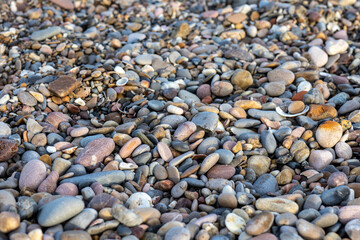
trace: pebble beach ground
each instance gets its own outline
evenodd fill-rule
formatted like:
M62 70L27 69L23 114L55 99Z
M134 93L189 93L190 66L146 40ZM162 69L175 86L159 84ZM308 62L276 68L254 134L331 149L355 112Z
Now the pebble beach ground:
M0 5L0 239L21 240L86 240L90 239L157 240L248 240L321 240L360 239L360 30L360 0L320 0L316 1L278 0L211 0L207 1L125 0L1 0Z

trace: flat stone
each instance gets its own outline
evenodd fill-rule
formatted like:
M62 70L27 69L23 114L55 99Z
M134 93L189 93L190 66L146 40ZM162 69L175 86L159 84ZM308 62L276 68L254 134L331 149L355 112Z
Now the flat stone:
M285 199L283 198L275 197L273 198L261 198L256 201L255 205L257 209L264 211L270 211L280 213L285 213L287 212L295 214L299 211L299 206L294 202L290 200Z
M78 156L75 161L75 163L83 165L85 167L93 167L97 165L104 160L105 157L111 154L115 147L115 145L114 141L110 138L100 138L90 142L82 151Z
M18 146L16 141L15 140L5 139L0 139L0 162L2 162L6 161L10 159L16 155L18 151ZM1 129L1 125L0 127Z
M81 176L78 176L65 179L60 182L60 183L64 183L68 182L73 183L77 185L83 185L87 186L95 182L97 182L103 185L104 186L110 186L113 184L118 184L122 183L125 179L125 175L123 171L119 170L115 170L113 171L109 171L92 173Z
M38 222L41 226L46 227L50 227L62 223L75 216L79 213L84 209L84 202L76 197L65 196L67 197L62 197L54 200L46 204L42 207L38 216Z
M210 112L199 112L201 113L197 113L192 119L192 121L195 125L211 132L214 132L217 126L219 117L216 113Z
M50 38L62 32L62 28L57 26L53 26L45 29L36 31L32 33L30 37L34 40L36 41L40 41L44 40L48 38ZM60 0L56 0L58 1Z
M72 10L74 9L74 5L72 1L73 0L51 0L51 2L65 9Z
M36 106L37 104L37 100L29 93L24 91L22 92L21 92L17 95L19 99L19 101L25 105L30 106Z
M80 82L73 77L71 76L61 76L49 84L49 90L59 97L64 97L70 94L71 93L81 85L81 82Z

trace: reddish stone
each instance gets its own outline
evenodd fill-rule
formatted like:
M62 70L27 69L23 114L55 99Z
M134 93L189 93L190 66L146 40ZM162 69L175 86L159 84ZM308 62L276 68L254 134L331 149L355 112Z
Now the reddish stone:
M12 158L18 151L18 146L16 141L15 140L5 139L0 139L0 162L6 161Z
M110 208L115 204L119 204L120 202L120 200L106 193L102 193L97 195L90 201L89 205L90 207L95 209L95 210L99 211L104 208L110 207Z
M211 178L221 178L228 179L235 175L235 169L233 166L227 165L216 165L210 169L207 173L207 177L210 179Z
M72 1L73 0L51 0L51 2L65 9L72 10L74 9L74 5Z
M293 95L292 99L290 100L295 101L303 101L303 99L304 95L308 92L306 91L302 91L300 92L299 92Z
M26 190L35 191L46 177L46 167L44 163L42 161L38 160L30 160L24 167L20 175L19 184L19 188L22 190Z
M39 186L37 190L39 192L46 192L52 194L55 190L57 186L57 182L59 178L59 176L58 172L54 171L52 171L47 177Z
M64 183L60 185L59 185L56 190L55 193L59 194L60 195L69 195L74 196L78 195L78 189L76 185L72 183Z
M172 190L170 189L174 186L174 182L173 182L170 180L162 180L164 181L160 181L154 184L154 188L157 189L161 190L162 191L167 191Z
M48 89L52 92L57 96L60 97L64 97L70 94L71 93L81 85L81 82L79 81L75 78L71 76L62 76L50 83ZM66 2L68 1L63 1L57 0L57 2Z
M57 128L61 122L68 122L70 118L66 115L60 112L53 112L47 115L46 122L50 123L52 125Z

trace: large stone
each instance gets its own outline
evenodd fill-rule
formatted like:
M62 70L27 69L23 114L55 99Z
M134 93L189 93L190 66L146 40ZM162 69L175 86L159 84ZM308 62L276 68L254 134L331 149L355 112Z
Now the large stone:
M326 122L319 126L315 133L317 142L324 148L330 148L336 145L339 141L341 139L343 130L340 124L334 121L326 121Z
M115 145L114 141L110 138L100 138L92 141L88 144L87 145L78 156L75 161L77 164L81 164L85 167L94 167L104 160L105 157L111 154L115 147Z
M70 94L71 93L81 85L81 82L77 80L74 77L70 76L62 76L57 79L49 84L49 90L53 92L56 96L60 97L64 97Z
M48 38L50 38L62 32L62 28L58 26L54 26L45 29L36 31L31 34L30 38L36 41L40 41L44 40Z
M75 197L65 196L67 197L61 197L47 203L42 207L40 212L38 216L38 222L41 226L46 227L50 227L62 223L75 216L83 210L85 205L83 201Z

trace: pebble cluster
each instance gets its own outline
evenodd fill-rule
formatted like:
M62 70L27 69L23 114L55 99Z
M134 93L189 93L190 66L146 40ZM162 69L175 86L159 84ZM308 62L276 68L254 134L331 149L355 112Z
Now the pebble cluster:
M360 33L360 2L355 0L211 0L207 1L127 0L1 0L0 8L0 239L21 240L86 240L90 239L157 240L247 240L321 240L360 239Z

